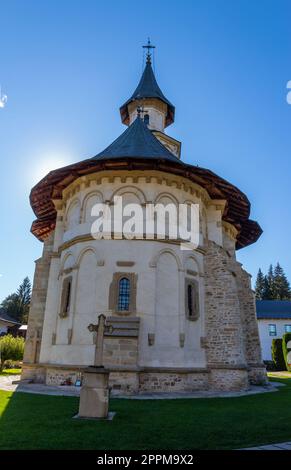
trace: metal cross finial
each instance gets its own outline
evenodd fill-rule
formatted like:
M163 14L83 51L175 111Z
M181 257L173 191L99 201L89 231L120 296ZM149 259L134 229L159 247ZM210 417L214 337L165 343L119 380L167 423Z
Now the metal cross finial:
M142 47L145 49L147 49L146 62L147 64L151 64L151 49L155 49L155 46L151 44L150 38L148 38L148 40L147 44Z

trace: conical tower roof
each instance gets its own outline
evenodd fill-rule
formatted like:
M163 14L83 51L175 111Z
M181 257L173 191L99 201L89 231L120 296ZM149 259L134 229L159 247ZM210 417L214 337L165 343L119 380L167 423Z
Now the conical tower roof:
M144 158L164 160L168 160L177 162L179 161L154 135L148 128L142 119L138 116L130 126L110 145L93 158L97 160L108 159L115 159L124 157L129 158Z
M173 104L165 97L160 88L156 80L152 67L150 58L148 58L145 68L139 83L136 89L132 95L120 108L121 119L124 124L128 124L129 118L128 106L131 102L149 98L155 98L160 100L165 103L167 106L166 127L167 126L174 122L175 108Z

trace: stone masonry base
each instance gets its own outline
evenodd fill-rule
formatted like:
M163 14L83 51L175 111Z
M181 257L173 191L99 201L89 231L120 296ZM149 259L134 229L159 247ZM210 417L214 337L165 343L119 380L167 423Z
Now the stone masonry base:
M219 391L244 391L248 389L251 384L261 385L266 383L264 369L258 367L248 371L245 369L213 369L209 370L205 369L140 369L142 370L111 369L109 379L109 384L113 395L124 394L132 395L141 392L156 392L204 391L208 390ZM65 384L68 380L73 384L81 376L82 372L85 367L30 364L23 364L22 375L22 380L31 380L37 383L44 383L55 386Z

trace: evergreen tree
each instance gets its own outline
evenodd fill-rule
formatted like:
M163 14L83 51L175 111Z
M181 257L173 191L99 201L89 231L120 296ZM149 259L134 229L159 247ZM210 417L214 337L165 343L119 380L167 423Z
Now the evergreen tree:
M26 323L28 319L28 315L30 303L31 295L31 285L30 281L28 277L26 277L18 288L16 292L6 297L1 304L0 307L4 309L7 313L10 316L17 321L21 323Z
M0 307L4 309L7 314L16 321L19 321L20 309L19 303L19 299L16 293L13 293L6 297L2 302L0 306Z
M21 314L21 319L22 323L27 323L31 297L31 285L30 281L28 277L25 277L25 278L22 283L19 287L17 291L17 295L19 299L19 302Z
M263 297L263 300L273 300L274 298L274 276L272 263L269 268L268 273L265 277L265 285Z
M261 270L262 269L259 269L256 280L255 289L255 296L257 300L263 300L264 296L265 288L265 278Z
M277 264L274 271L273 294L273 298L277 300L288 300L291 298L291 294L290 285L282 267L281 267L279 263L277 263Z

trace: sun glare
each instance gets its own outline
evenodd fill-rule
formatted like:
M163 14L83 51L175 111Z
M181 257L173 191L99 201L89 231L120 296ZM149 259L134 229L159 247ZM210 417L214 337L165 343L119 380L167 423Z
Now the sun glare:
M35 165L31 167L31 180L32 184L36 184L38 182L43 178L51 171L62 167L70 164L71 160L67 157L48 156L38 161Z

